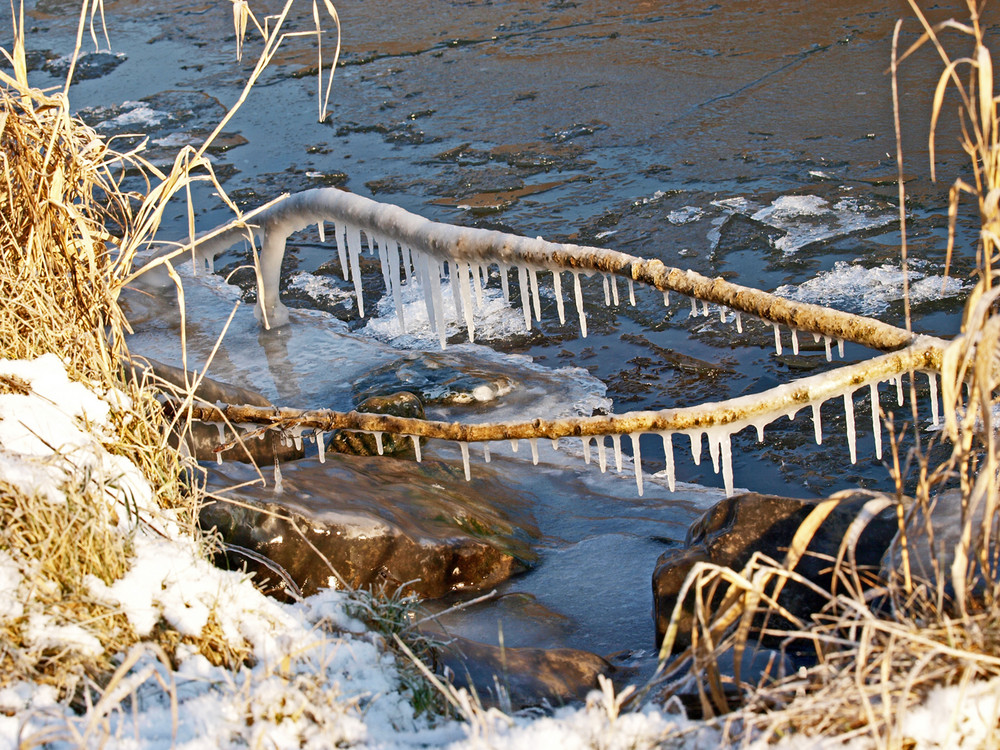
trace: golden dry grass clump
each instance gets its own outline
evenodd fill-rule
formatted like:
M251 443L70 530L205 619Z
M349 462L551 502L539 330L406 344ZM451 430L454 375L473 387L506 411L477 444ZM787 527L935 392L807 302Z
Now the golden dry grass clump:
M141 160L114 152L96 132L71 115L65 95L51 95L27 86L22 41L15 28L14 53L4 53L13 64L14 76L0 70L0 316L0 359L29 360L54 352L63 362L71 381L82 382L97 394L116 393L110 429L94 437L103 451L126 457L147 479L159 508L174 508L174 516L195 535L198 494L190 467L167 442L168 427L154 391L144 383L126 380L121 362L127 357L123 337L128 325L117 299L130 273L139 239L155 229L147 196L125 196L116 182L124 167L143 169ZM82 468L68 470L60 488L66 502L28 493L0 477L0 561L16 564L23 578L17 592L24 597L22 613L0 618L0 687L22 680L52 684L71 696L87 684L100 686L113 671L115 658L138 640L124 615L93 600L86 580L92 575L110 585L128 569L136 523L122 527L120 517L133 511L112 502L105 480ZM235 664L247 658L247 649L229 643L216 624L210 622L200 640L181 636L162 623L150 638L170 654L180 643L193 642L212 662ZM80 627L102 648L40 643L30 635L32 616L57 626ZM32 386L13 377L0 378L0 394L29 395ZM145 223L140 232L132 205L138 204Z

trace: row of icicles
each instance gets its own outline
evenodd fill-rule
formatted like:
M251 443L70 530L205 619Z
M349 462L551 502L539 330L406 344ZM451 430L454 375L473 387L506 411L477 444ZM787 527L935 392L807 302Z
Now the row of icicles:
M369 253L378 255L386 290L392 297L402 333L406 331L401 285L417 283L422 290L431 330L438 336L442 349L446 346L445 308L441 279L450 276L455 321L465 325L470 342L475 340L474 311L482 309L489 267L458 260L443 261L385 237L366 231ZM734 493L731 436L752 425L761 443L765 426L784 415L791 420L804 405L782 413L703 429L629 434L633 454L632 461L639 496L643 494L640 441L642 434L659 434L663 445L666 478L671 492L676 488L673 435L688 435L694 465L699 465L705 436L715 474L721 471L727 496ZM365 317L360 260L363 250L361 228L334 221L336 246L344 280L353 282L359 316ZM538 269L518 264L516 268L526 330L531 330L532 320L541 321ZM608 450L606 438L611 437L611 451L618 473L624 469L620 434L581 437L583 459L588 466L595 458L602 473L608 469ZM878 387L882 382L895 383L898 405L903 405L902 377L897 375L889 380L858 384L857 389L869 387L876 459L883 457ZM324 432L297 429L281 432L281 441L292 440L299 448L304 438L316 443L320 462L325 462ZM842 393L846 417L846 430L851 462L857 461L853 390ZM582 337L588 336L580 278L584 271L571 270L575 303ZM554 267L547 269L552 272L554 293L560 324L565 323L561 273L567 269ZM603 273L604 304L619 305L619 292L616 275ZM927 371L933 424L939 424L936 373ZM829 398L810 403L816 443L822 444L821 407ZM734 321L739 333L743 330L742 314L718 304L720 322ZM504 300L510 303L509 267L497 261ZM709 302L691 297L691 317L712 315ZM466 480L471 478L469 444L459 444ZM783 349L780 324L764 321L773 326L776 355L782 355ZM816 343L823 337L827 362L832 360L832 337L812 334ZM530 438L533 465L539 463L538 438ZM799 353L798 330L790 329L793 354ZM636 305L633 279L627 279L630 306ZM421 461L420 438L411 436L417 462ZM382 432L374 432L377 450L382 455ZM326 242L324 221L317 224L320 240ZM483 443L484 460L488 463L491 456L488 442ZM844 340L836 339L838 354L844 357ZM669 291L663 291L664 305L670 305ZM517 452L518 440L511 440L512 451ZM276 484L280 485L280 470L276 467ZM558 449L559 439L551 440L554 449Z

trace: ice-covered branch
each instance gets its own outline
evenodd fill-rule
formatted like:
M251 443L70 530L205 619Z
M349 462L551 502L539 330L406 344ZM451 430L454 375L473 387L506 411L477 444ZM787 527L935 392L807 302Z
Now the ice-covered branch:
M812 411L816 441L821 442L820 406L829 399L842 399L847 416L847 433L852 461L856 455L853 393L866 388L871 398L876 456L881 457L881 426L879 421L878 386L884 382L894 382L902 403L902 374L921 371L927 374L931 387L932 412L937 420L936 372L940 371L943 342L933 337L919 337L914 344L899 351L778 386L763 393L688 407L600 416L514 422L468 424L414 419L371 413L244 406L212 407L192 407L191 417L206 421L228 421L234 424L258 424L274 426L300 434L305 430L314 431L321 442L323 432L341 429L412 436L419 455L419 438L434 438L461 442L468 476L468 442L580 438L588 462L593 439L604 469L606 436L611 436L617 464L621 463L620 435L629 435L632 443L637 485L642 492L642 475L639 438L644 434L658 434L663 440L669 483L673 485L673 435L688 435L695 460L699 461L704 437L707 441L715 470L722 469L727 493L733 492L731 436L752 425L762 441L764 426L783 416L790 418L807 405Z
M363 231L370 251L379 253L387 292L393 295L403 325L400 288L404 281L417 281L423 290L428 316L444 347L445 331L441 278L450 274L456 315L474 338L474 307L482 270L496 264L506 291L509 270L517 268L527 327L531 325L531 300L538 318L538 271L550 271L561 320L563 316L562 273L572 274L574 300L582 334L586 336L586 318L579 276L597 273L622 278L658 289L666 295L673 291L701 301L705 315L709 304L720 305L720 312L736 311L738 327L744 314L775 324L776 345L780 346L780 325L796 331L805 331L831 339L852 341L881 351L891 351L910 345L915 339L909 332L873 319L782 298L765 292L613 250L544 241L490 230L461 227L431 221L390 204L384 204L334 188L308 190L279 200L254 216L251 222L219 232L197 243L197 257L205 263L252 233L260 243L260 284L256 316L268 327L286 324L289 314L279 297L280 269L288 236L314 223L324 236L324 222L333 222L336 244L345 279L354 278L359 313L365 315L359 263Z

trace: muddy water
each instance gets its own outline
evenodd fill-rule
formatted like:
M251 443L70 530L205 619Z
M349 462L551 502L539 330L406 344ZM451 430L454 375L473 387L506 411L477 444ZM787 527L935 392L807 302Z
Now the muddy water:
M337 2L344 31L328 121L316 122L315 54L302 38L288 43L212 152L216 173L236 203L249 208L286 192L330 184L392 202L434 219L611 247L762 288L902 322L895 152L888 68L893 26L906 4L857 2L468 2ZM678 477L696 485L674 495L656 486L639 500L631 480L605 477L560 454L551 468L530 469L523 452L503 458L523 486L533 484L542 558L537 570L507 586L500 601L450 624L458 631L511 644L575 645L603 653L651 648L649 576L658 553L682 537L684 528L722 483L709 464L678 459ZM748 324L742 335L716 319L694 318L681 300L666 308L658 295L638 294L637 305L605 309L599 281L588 286L590 336L581 340L574 324L559 326L550 296L542 329L526 334L497 325L490 346L501 355L473 354L516 376L520 353L548 371L586 370L586 399L609 397L616 411L673 406L753 392L829 366L817 347L777 357L770 328ZM115 59L93 59L88 78L73 85L70 98L86 119L108 134L149 133L148 158L166 164L179 145L199 142L236 98L252 63L235 61L229 2L198 1L106 2ZM326 265L332 255L315 234L302 234L288 256L286 302L330 312L337 320L305 314L294 334L257 335L241 310L213 372L297 405L343 407L366 372L426 343L397 341L356 315ZM812 497L850 486L886 487L887 471L872 456L870 435L860 435L858 464L848 463L842 412L832 408L823 412L827 440L817 448L807 418L776 423L763 447L749 433L734 439L736 484L758 490ZM903 64L900 82L911 257L921 278L936 290L943 265L947 191L929 181L926 141L930 94L939 72L936 57L922 51ZM29 1L33 74L36 85L54 85L75 28L75 0ZM943 299L932 292L914 302L914 327L946 335L957 329L962 287L953 285ZM176 323L155 310L135 339L151 357L177 360ZM946 117L939 133L939 173L950 182L961 166L954 124ZM198 228L211 227L227 218L210 187L196 191ZM955 274L963 279L974 261L971 215L962 214ZM515 408L573 408L551 382ZM233 252L216 265L246 283L245 255ZM165 237L182 237L184 208L179 203L162 230ZM662 450L642 443L647 471L662 469ZM900 38L904 48L916 38L917 26L908 20ZM844 359L860 360L873 353L848 344ZM293 17L295 28L308 28L306 4ZM321 330L326 362L307 330ZM858 402L858 424L865 424L866 403ZM939 6L935 19L959 13Z

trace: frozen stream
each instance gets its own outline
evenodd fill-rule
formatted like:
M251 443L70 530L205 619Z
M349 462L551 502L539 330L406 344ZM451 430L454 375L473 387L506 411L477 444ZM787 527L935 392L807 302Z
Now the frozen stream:
M779 3L395 2L338 1L345 49L334 83L332 117L317 124L311 49L299 41L285 48L211 154L224 188L241 207L253 208L281 193L331 185L393 203L434 220L620 249L676 266L902 323L893 132L886 70L895 11L865 3ZM583 280L589 336L580 337L567 275L565 324L550 287L539 292L540 322L524 333L522 305L503 306L496 277L487 290L494 305L471 346L456 326L444 356L432 331L399 330L391 293L359 318L351 285L340 280L336 246L313 229L294 236L282 273L284 301L293 308L291 326L262 334L247 304L239 308L208 374L253 389L286 406L348 408L369 373L427 352L517 387L473 407L435 407L440 418L477 420L675 407L750 393L828 368L823 342L785 340L778 354L772 328L752 321L741 328L641 289L632 307L625 287L606 289L599 278ZM462 634L508 645L568 645L605 654L625 650L648 659L653 639L649 578L659 553L682 540L688 523L721 495L722 477L678 449L676 493L652 476L664 468L663 449L644 441L645 493L639 498L632 472L586 466L578 448L542 446L537 467L528 445L497 450L488 471L503 473L511 492L526 500L540 533L538 568L504 586L498 602L468 612L450 626ZM93 59L92 76L72 86L70 99L88 121L106 134L149 133L147 158L164 165L180 145L200 142L236 96L251 64L235 62L230 3L199 0L110 1L105 4L115 59ZM903 116L916 328L945 336L958 328L963 279L975 257L971 242L960 243L952 281L940 299L947 191L927 180L926 125L937 60L918 54L902 68ZM888 487L887 471L874 456L870 414L859 400L857 464L849 463L844 409L823 409L825 441L817 447L808 415L776 424L761 447L748 429L733 440L735 486L808 498L852 486ZM28 1L30 61L36 85L54 85L75 28L74 0ZM200 368L241 292L216 277L188 281L189 360ZM136 303L134 350L178 364L177 318L162 299ZM939 133L940 173L950 182L960 159L950 121ZM212 228L228 217L208 189L196 192L198 229ZM234 250L215 266L248 290L247 255ZM185 214L180 204L162 229L165 238L183 237ZM359 268L376 299L384 282L376 266ZM458 448L431 444L428 453L462 466ZM848 344L845 361L865 359L874 353ZM487 470L474 446L470 471ZM961 216L959 229L969 238L969 217ZM904 29L904 46L915 37L913 24ZM622 304L604 306L613 292Z

